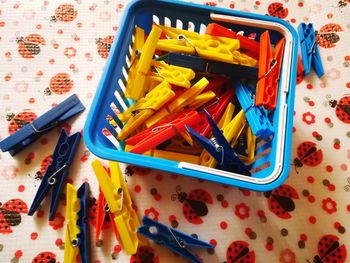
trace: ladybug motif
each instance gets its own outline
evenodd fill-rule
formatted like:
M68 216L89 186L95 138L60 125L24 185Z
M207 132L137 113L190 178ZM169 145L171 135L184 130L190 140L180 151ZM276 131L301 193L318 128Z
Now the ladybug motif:
M176 189L177 193L171 196L172 201L178 199L183 205L183 213L185 217L190 223L195 224L199 224L203 223L202 217L208 215L208 209L207 204L212 204L213 200L210 194L206 191L202 189L196 189L192 191L188 194L185 192L180 192L182 187L178 186Z
M333 108L335 108L336 114L336 115L341 121L345 123L350 124L350 96L345 96L338 101L334 100L330 100L329 103L329 105Z
M206 2L205 5L210 6L216 6L218 5L214 2Z
M286 219L291 218L291 214L288 212L290 212L294 211L295 207L295 205L293 199L299 199L299 198L298 194L294 188L288 185L285 184L272 191L266 192L265 191L264 196L268 198L268 205L271 212L272 212L280 218Z
M150 174L152 171L153 170L148 168L130 165L125 168L125 174L128 176L133 176L134 174L143 176L144 175Z
M298 157L294 159L294 163L295 167L301 167L304 165L311 166L309 167L314 167L318 165L322 162L323 158L323 153L321 149L317 149L316 144L312 142L308 141L305 141L298 146L297 153Z
M28 111L24 111L19 113L11 119L8 127L8 131L10 135L14 133L21 128L29 123L31 123L35 118L36 120L37 116L34 112Z
M314 263L321 263L332 262L341 263L345 262L347 254L345 245L340 245L338 237L333 235L325 235L319 240L318 245L318 255L314 257L313 262ZM309 260L306 262L310 262Z
M36 180L34 182L41 181L46 171L47 167L51 164L52 160L52 155L49 155L43 160L40 166L40 170L36 172L34 176L28 175Z
M97 49L97 50L99 54L102 58L107 58L113 42L114 38L114 36L113 35L109 35L103 38L100 38L96 39Z
M58 21L65 22L70 22L74 20L77 16L77 12L72 4L62 4L57 7L55 11L55 15L51 17L51 21L54 22Z
M159 263L159 257L157 256L155 256L154 249L148 246L141 246L143 247L138 247L137 252L133 255L130 258L130 263Z
M20 199L12 199L3 204L0 203L0 233L5 234L13 233L12 232L11 226L16 226L20 224L21 222L21 217L20 213L27 213L28 209L26 203Z
M34 56L39 54L41 50L39 45L46 45L46 42L44 38L38 34L31 34L25 37L20 37L15 40L18 44L18 51L21 56L28 59L34 58Z
M40 252L32 261L32 263L55 263L57 262L55 253L50 252Z
M247 242L243 241L235 241L231 243L227 249L226 254L226 258L227 262L232 263L254 263L255 261L255 252L250 250L249 248L249 244Z
M338 34L336 33L343 31L343 30L340 25L333 23L329 23L324 26L318 31L314 32L316 33L316 40L318 45L325 48L331 48L336 46L335 43L339 42L340 38Z
M337 6L337 8L341 9L346 7L349 2L350 4L350 0L340 0L342 1L338 1Z
M288 15L288 8L285 8L283 5L283 3L275 2L268 6L268 14L271 16L277 17L283 19L287 17Z
M73 80L70 79L70 75L66 73L58 73L51 78L50 83L50 90L55 93L60 95L69 92L73 87Z

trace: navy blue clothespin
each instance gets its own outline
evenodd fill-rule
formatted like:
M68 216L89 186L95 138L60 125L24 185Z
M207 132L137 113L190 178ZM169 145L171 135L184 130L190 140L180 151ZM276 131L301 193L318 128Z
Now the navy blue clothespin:
M212 131L213 138L209 139L199 134L191 128L185 125L187 130L194 139L206 149L211 156L216 160L218 164L220 169L223 170L250 176L251 174L248 169L245 165L239 158L236 153L231 147L218 127L215 122L210 115L207 110L203 109L206 115Z
M240 81L234 79L233 84L235 88L235 92L241 106L246 115L246 118L254 135L258 137L260 136L265 139L267 139L274 134L274 130L265 112L261 106L255 106L253 101L255 101L253 92Z
M76 262L76 258L78 253L79 253L82 263L91 263L90 248L90 232L88 220L88 206L89 184L86 182L82 184L78 190L71 184L67 184L66 205L66 218L67 224L65 241L64 256L64 262ZM77 212L77 207L79 207Z
M253 79L255 80L258 79L258 68L252 67L236 64L232 64L221 62L216 61L206 60L197 56L181 54L179 53L168 53L168 62L170 65L174 65L192 69L196 71L212 74L221 75L234 78Z
M16 132L0 142L0 148L3 152L8 151L13 156L22 150L27 146L38 139L42 135L46 133L77 114L85 110L85 108L76 95L73 95L68 98L36 119L32 122L26 125Z
M167 248L180 255L192 262L201 263L201 262L189 249L190 246L208 248L214 248L214 246L210 244L195 238L191 236L169 227L158 222L146 216L143 216L142 221L143 225L138 228L138 232L148 238L167 247Z
M73 161L75 153L78 147L81 136L79 132L72 135L68 136L64 128L61 133L52 156L52 163L48 166L38 190L36 194L32 204L29 210L28 215L33 215L38 208L48 192L51 190L51 202L49 216L49 220L53 220L63 187L65 185L67 176L69 172L69 168Z
M313 24L309 23L310 24L301 23L298 27L298 32L301 46L302 62L304 69L304 75L309 75L312 65L318 77L321 78L324 74L324 70L316 39L316 35L314 29Z

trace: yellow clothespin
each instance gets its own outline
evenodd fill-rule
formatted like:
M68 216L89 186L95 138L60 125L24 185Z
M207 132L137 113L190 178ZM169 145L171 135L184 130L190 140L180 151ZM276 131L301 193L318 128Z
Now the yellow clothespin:
M209 101L214 98L215 98L216 94L212 91L207 91L202 93L197 96L196 97L193 101L193 102L189 104L189 107L193 109L197 109L202 106Z
M169 100L175 96L175 94L168 82L164 81L149 92L146 96L142 98L136 103L125 111L125 112L118 114L118 118L123 122L126 122L126 124L123 128L118 135L118 139L121 140L125 139L132 132L137 128L141 126L149 117L153 115L155 111L156 111L169 101Z
M248 164L252 162L254 160L255 154L256 142L256 138L251 129L247 124L242 133L245 137L246 135L247 147L246 151L247 149L246 155L237 153L237 154L241 160Z
M116 226L120 235L120 241L123 248L128 255L136 254L139 242L139 238L137 234L137 228L141 225L138 217L132 206L132 201L123 176L118 163L114 162L110 162L110 177L98 159L92 162L93 168L101 189L104 195L110 211L112 212Z
M202 35L198 33L185 30L168 27L164 26L159 26L163 31L170 39L162 39L158 41L157 45L157 49L166 51L171 52L179 52L189 54L198 54L200 57L212 60L225 62L228 63L235 63L234 59L233 52L240 48L240 44L239 40L230 38L213 36L208 34Z
M191 85L190 81L195 77L195 73L192 69L188 68L178 67L180 66L169 65L163 61L158 61L152 60L151 64L155 69L157 73L152 73L149 75L153 76L157 74L163 79L170 83L170 84L175 85L180 87L189 88Z
M234 64L238 64L253 67L257 67L258 65L258 61L255 59L249 56L238 51L234 51L232 52L233 58L233 62Z
M146 119L145 123L148 128L152 126L156 123L164 118L170 113L178 111L193 102L197 95L201 93L209 83L209 81L205 78L200 79L198 82L188 89L186 90L179 96L171 102L165 107L160 110L155 114L147 120Z
M137 100L143 97L145 93L145 85L146 76L151 66L151 62L153 58L156 49L157 43L160 37L162 30L157 26L153 26L151 31L147 39L142 48L139 60L137 62L134 79L132 76L129 76L128 81L132 78L131 83L127 90L129 90L128 95L131 99Z
M142 28L138 27L135 28L134 41L132 51L132 57L131 55L130 65L128 73L128 79L126 88L125 92L125 96L128 98L134 98L138 96L137 91L134 86L138 62L140 58L142 48L144 44L144 40L145 36L144 31Z
M90 262L91 258L90 253L90 244L88 216L88 203L89 185L85 181L78 190L70 183L67 184L66 199L66 218L67 224L65 240L64 255L64 262L69 263L78 262L76 261L78 253L79 253L82 263L86 263Z

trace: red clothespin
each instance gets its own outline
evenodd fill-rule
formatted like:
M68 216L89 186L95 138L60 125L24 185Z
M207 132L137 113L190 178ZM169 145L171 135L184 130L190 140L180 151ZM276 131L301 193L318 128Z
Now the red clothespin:
M242 35L237 35L236 37L240 42L240 49L242 52L243 53L255 59L259 60L260 46L259 42L258 42L253 39L246 37Z
M174 113L168 116L164 122L160 122L156 124L152 127L126 140L126 144L133 146L129 152L141 154L149 150L154 148L160 144L173 137L178 133L182 133L185 129L185 125L195 125L199 120L199 116L197 112L193 110L186 110L179 113Z
M215 36L231 38L236 38L236 32L232 31L228 29L227 28L215 23L209 23L207 27L205 33L210 35Z
M278 86L283 55L285 42L285 38L282 38L275 46L273 53L272 54L269 32L265 31L260 38L260 45L259 68L258 77L259 77L255 102L255 105L259 106L262 105L267 109L271 110L275 109L277 101Z
M213 92L217 93L217 90L221 88L227 83L229 79L224 77L219 77L217 78L209 79L209 83L203 91L203 92L210 91L215 91Z

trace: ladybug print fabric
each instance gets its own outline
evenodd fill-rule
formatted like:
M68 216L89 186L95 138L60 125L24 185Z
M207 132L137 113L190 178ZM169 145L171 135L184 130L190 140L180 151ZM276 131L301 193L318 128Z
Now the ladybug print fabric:
M333 1L303 0L250 1L244 0L183 0L200 4L211 9L218 7L254 13L282 19L295 28L302 22L313 23L325 73L323 79L318 79L313 70L305 77L300 57L298 64L294 114L293 133L290 161L290 176L280 186L262 193L230 187L206 181L136 166L122 166L122 171L133 201L133 205L140 218L145 215L166 225L212 244L214 249L189 249L204 263L258 263L262 262L281 263L346 263L350 261L348 253L350 249L350 142L350 51L349 38L350 0ZM72 94L77 94L87 109L84 113L62 125L71 134L82 130L97 87L120 27L121 18L129 1L37 0L1 0L0 11L0 140L17 131ZM52 159L52 153L60 132L58 127L13 158L7 153L0 153L0 262L63 263L63 258L66 222L65 215L66 201L64 189L58 206L57 217L52 221L47 221L50 198L46 198L34 216L27 216L28 208ZM91 197L88 204L89 215L92 263L113 262L148 263L187 262L162 246L142 239L135 255L126 255L114 232L110 216L106 216L100 234L96 237L97 204L99 188L90 163L96 158L81 141L67 180L77 186L85 182L90 183ZM183 151L201 152L202 148L187 145ZM238 151L243 155L246 142L240 137ZM259 35L250 30L245 36L258 41ZM119 111L115 105L110 105L117 115ZM179 148L181 143L168 146ZM189 23L188 28L193 31L193 24ZM107 168L109 162L103 161Z

